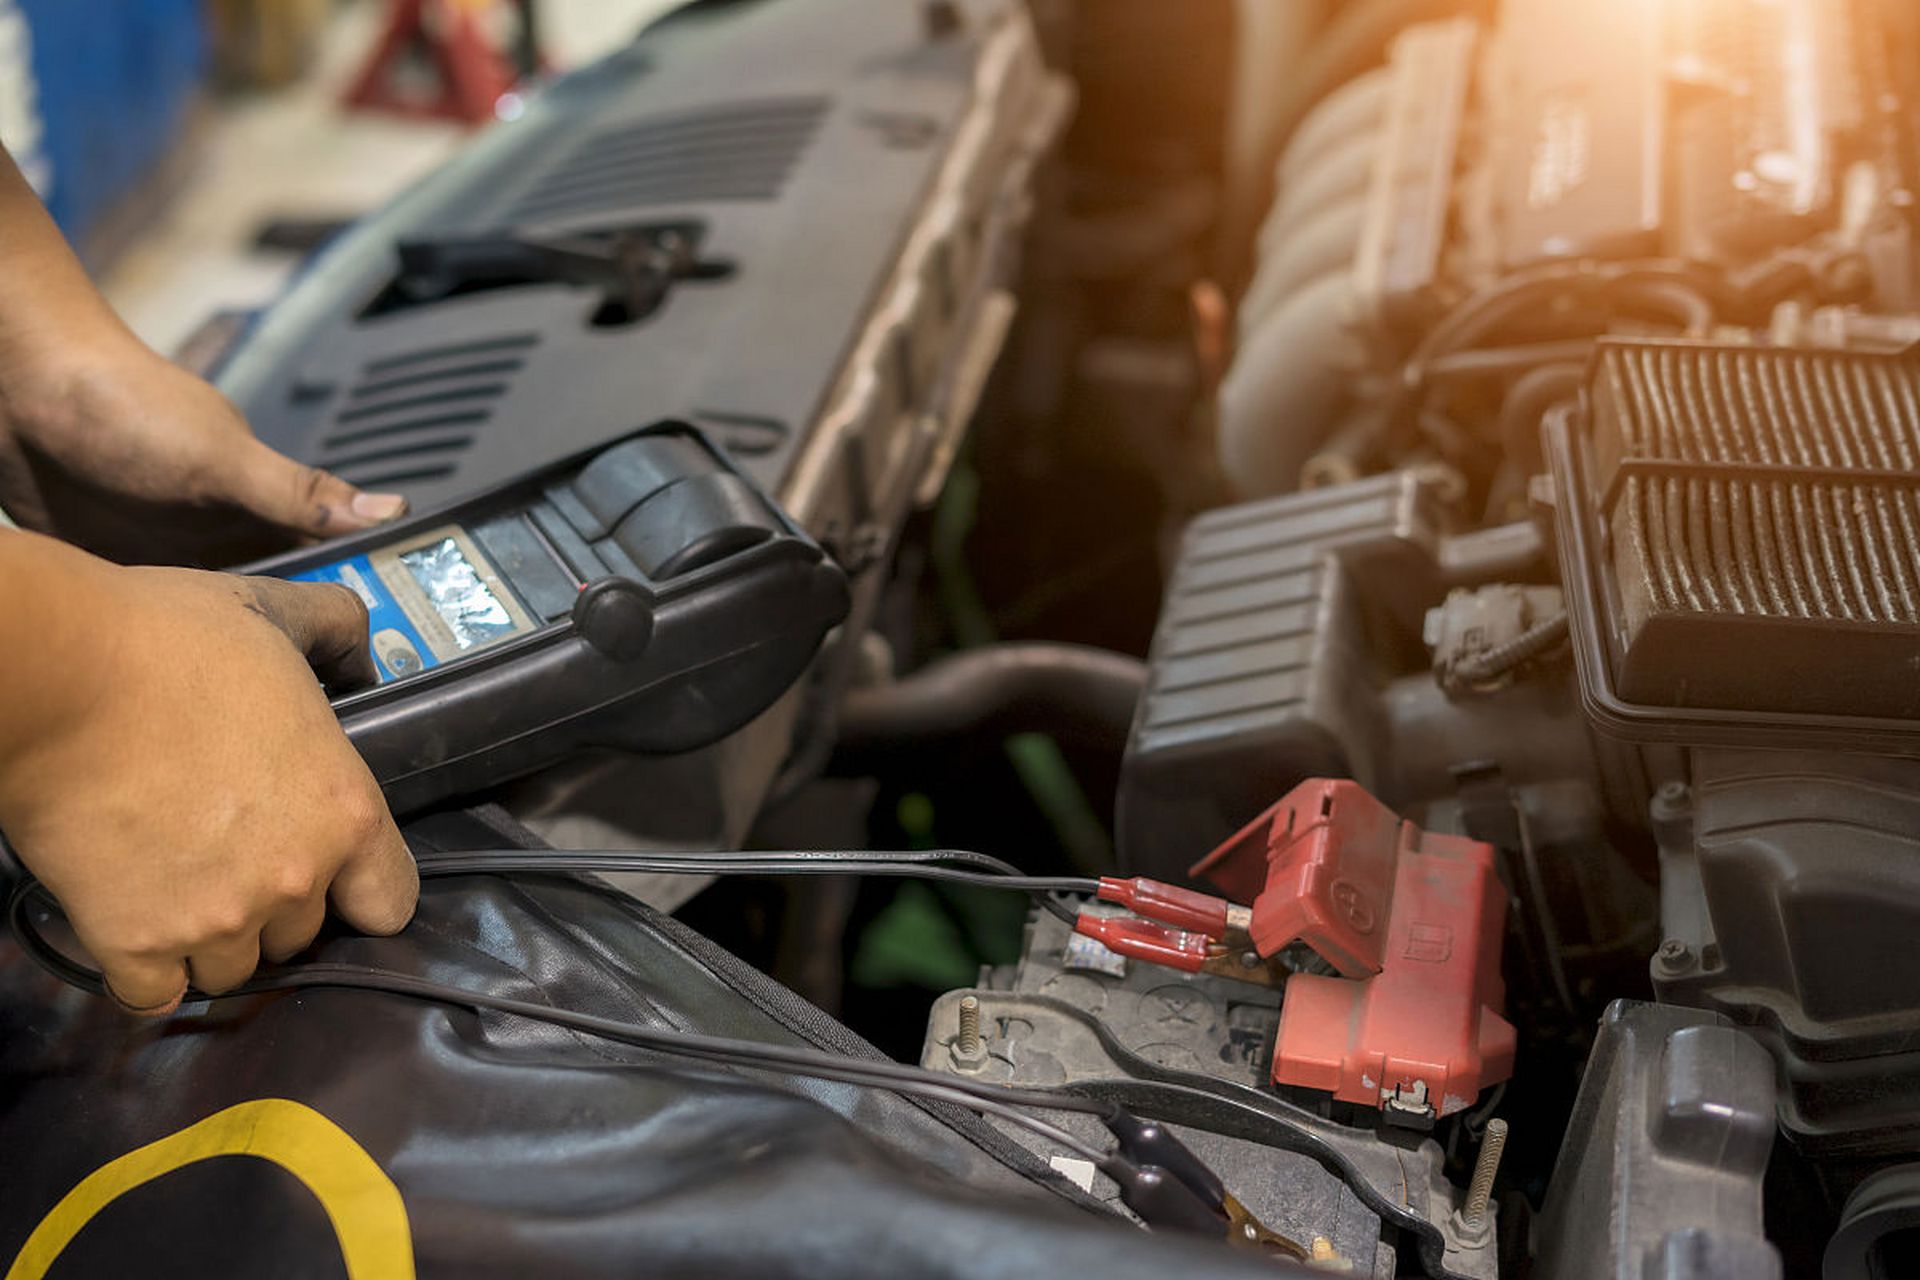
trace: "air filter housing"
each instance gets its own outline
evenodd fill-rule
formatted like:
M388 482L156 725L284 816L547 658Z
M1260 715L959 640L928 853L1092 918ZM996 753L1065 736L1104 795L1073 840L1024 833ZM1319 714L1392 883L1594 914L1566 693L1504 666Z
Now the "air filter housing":
M1897 738L1920 746L1920 351L1877 353L1618 340L1604 343L1592 363L1584 413L1558 419L1548 427L1559 501L1562 554L1584 694L1603 727L1641 738L1806 744L1809 735L1882 750Z

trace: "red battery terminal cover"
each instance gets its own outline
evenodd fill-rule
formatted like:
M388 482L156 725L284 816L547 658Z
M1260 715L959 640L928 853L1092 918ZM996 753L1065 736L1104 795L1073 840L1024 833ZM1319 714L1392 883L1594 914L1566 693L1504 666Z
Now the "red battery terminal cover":
M1500 970L1507 897L1496 873L1493 847L1464 837L1429 833L1399 817L1351 780L1312 780L1300 786L1191 869L1239 903L1251 903L1250 941L1262 956L1274 956L1297 939L1334 965L1340 977L1296 974L1287 980L1272 1070L1274 1082L1330 1093L1339 1100L1436 1118L1469 1108L1482 1090L1511 1076L1516 1032L1503 1016L1504 986Z

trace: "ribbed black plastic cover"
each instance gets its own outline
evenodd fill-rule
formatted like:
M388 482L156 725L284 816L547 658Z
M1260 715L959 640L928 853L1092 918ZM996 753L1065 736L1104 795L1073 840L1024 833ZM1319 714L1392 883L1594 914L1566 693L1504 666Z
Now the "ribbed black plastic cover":
M1920 718L1920 350L1894 354L1615 340L1602 346L1591 371L1584 499L1599 545L1589 549L1604 582L1600 600L1617 694L1630 703L1888 718Z

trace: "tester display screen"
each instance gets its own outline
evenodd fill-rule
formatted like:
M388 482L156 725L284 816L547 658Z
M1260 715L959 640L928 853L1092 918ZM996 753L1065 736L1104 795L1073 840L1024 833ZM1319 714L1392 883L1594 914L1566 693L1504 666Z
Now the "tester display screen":
M463 651L513 633L517 628L514 619L452 537L405 553L398 557L448 628L457 647Z
M296 580L337 582L354 590L368 607L371 648L381 682L404 678L534 629L537 623L467 531L458 525L448 525L385 548L291 576Z

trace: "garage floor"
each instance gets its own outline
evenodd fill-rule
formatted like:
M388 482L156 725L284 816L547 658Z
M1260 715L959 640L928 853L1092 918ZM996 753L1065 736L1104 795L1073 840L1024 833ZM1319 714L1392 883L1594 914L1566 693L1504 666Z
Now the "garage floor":
M185 146L185 171L176 194L115 258L100 281L106 293L137 333L162 352L172 354L207 317L220 310L254 308L273 298L299 262L297 255L254 248L260 225L275 218L323 219L351 217L378 206L451 153L470 132L462 126L340 111L337 100L379 32L385 6L380 0L349 0L338 7L312 75L285 90L219 98ZM617 46L679 0L540 0L545 55L558 70L574 67Z

